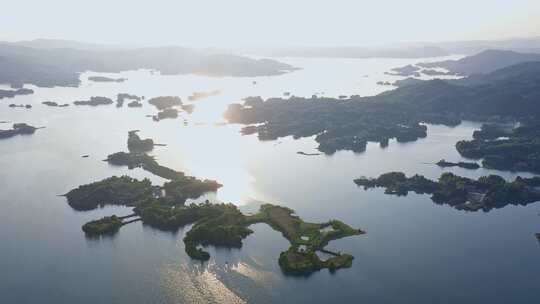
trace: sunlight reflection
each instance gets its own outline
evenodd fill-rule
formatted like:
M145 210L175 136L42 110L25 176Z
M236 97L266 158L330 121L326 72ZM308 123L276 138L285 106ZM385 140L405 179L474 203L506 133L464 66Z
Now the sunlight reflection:
M274 272L264 271L258 270L247 264L242 262L239 262L231 267L231 270L251 279L252 280L259 283L263 283L267 284L271 281L277 280L277 276Z
M186 264L180 265L167 265L161 269L162 285L171 303L215 303L234 304L247 303L242 299L220 281L216 274L207 267L203 271L195 270L190 270Z

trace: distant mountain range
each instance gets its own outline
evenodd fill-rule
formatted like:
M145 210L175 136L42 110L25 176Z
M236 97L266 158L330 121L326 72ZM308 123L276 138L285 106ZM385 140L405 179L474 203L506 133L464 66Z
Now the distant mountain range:
M478 54L466 57L459 60L450 60L428 63L422 63L417 65L426 68L431 68L440 67L448 70L453 73L463 75L483 74L492 72L502 68L521 63L526 62L540 61L540 54L524 53L520 53L512 51L500 50L487 50Z
M510 50L518 52L531 53L540 53L540 37L531 37L529 38L520 38L497 40L484 40L466 41L444 42L438 42L434 43L428 42L424 43L420 43L421 45L438 47L450 53L454 54L471 55L479 53L483 51L492 49L505 50Z
M59 39L35 39L33 40L21 41L5 43L1 43L8 45L26 47L41 49L65 49L88 50L105 50L122 49L135 48L138 46L130 45L111 45L103 44L87 43L75 41Z
M235 52L251 54L270 57L298 57L321 58L415 58L438 57L451 55L452 54L437 46L406 46L400 47L396 46L392 47L360 47L351 46L347 47L299 47L277 48L250 48L235 50Z
M476 74L467 78L456 80L437 80L423 81L380 94L376 96L363 98L367 101L375 101L382 104L391 103L395 106L404 108L410 111L420 111L430 113L449 113L457 115L468 115L487 116L494 115L520 117L540 117L540 57L538 61L524 62L502 68L486 74ZM486 67L482 70L491 70Z
M151 69L158 70L163 74L199 74L217 76L230 76L245 77L278 75L295 70L293 66L270 59L257 59L211 50L202 50L179 47L164 47L142 48L107 47L60 40L37 40L28 42L10 43L0 43L0 82L17 86L27 83L45 87L56 86L77 86L80 82L78 74L85 71L106 72L117 72L140 69Z
M462 41L450 42L425 42L403 43L396 43L389 45L365 46L340 46L330 47L312 46L308 47L304 46L274 47L234 49L233 52L251 54L260 56L277 57L304 57L349 58L414 58L437 57L446 56L454 54L467 55L473 55L490 49L507 50L529 53L540 53L540 37L499 40Z

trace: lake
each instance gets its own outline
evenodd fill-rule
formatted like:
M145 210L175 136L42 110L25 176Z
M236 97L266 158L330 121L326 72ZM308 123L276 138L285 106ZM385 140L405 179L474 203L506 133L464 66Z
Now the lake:
M290 137L261 143L255 135L241 136L239 125L225 125L221 116L227 105L248 96L281 97L285 91L297 96L375 95L390 88L375 83L403 78L383 74L391 68L430 59L282 59L303 69L280 77L216 78L192 75L164 76L150 70L98 75L129 78L124 83L97 83L87 81L91 71L80 76L83 82L79 88L34 88L36 94L0 100L0 120L47 127L30 136L19 136L0 141L0 208L0 303L414 303L537 303L540 298L540 246L533 233L540 232L540 204L507 207L489 212L466 212L434 204L427 195L390 196L377 189L365 191L354 184L353 179L362 176L374 177L389 171L403 171L409 175L418 173L434 179L446 171L469 177L495 173L510 179L531 175L480 169L440 168L431 164L443 158L450 161L463 161L453 146L459 140L470 138L481 122L465 122L454 128L428 124L428 137L411 143L391 142L386 149L370 143L365 153L338 152L333 155L299 156L296 151L316 152L317 143L311 138L294 139ZM292 207L305 221L320 222L336 218L352 226L366 230L367 234L331 242L328 248L352 254L355 258L352 268L331 272L323 270L302 278L283 276L277 262L280 252L288 248L288 242L277 232L262 224L253 225L254 233L247 237L241 249L207 248L212 257L208 263L195 262L185 254L182 239L187 227L176 233L157 231L138 222L122 227L117 235L96 240L85 238L80 226L90 220L111 214L128 215L132 208L111 207L85 212L74 211L60 195L77 186L115 175L127 174L139 178L147 177L159 185L163 180L144 171L111 166L102 161L108 154L126 150L127 131L140 128L140 136L168 145L156 147L152 153L161 164L200 178L214 179L225 185L219 191L193 201L209 199L235 203L245 212L255 211L262 201ZM156 122L146 116L157 112L145 100L143 108L70 106L66 108L48 107L40 103L47 100L66 103L98 96L114 97L121 92L151 97L173 95L186 101L193 92L219 90L221 94L196 101L194 114L182 113L179 119ZM32 109L8 108L9 103L34 105Z

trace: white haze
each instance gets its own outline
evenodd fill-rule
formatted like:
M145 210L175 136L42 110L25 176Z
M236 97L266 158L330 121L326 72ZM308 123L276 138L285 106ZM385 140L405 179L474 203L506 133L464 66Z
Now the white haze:
M221 1L199 0L194 1L178 0L99 0L85 1L63 0L7 0L2 3L2 17L0 21L0 40L22 40L38 38L57 38L102 43L153 45L179 45L203 47L262 46L326 46L383 44L393 42L499 39L514 37L540 36L540 0L456 0L452 1L420 0L353 1L283 0L260 1L256 0L235 0Z

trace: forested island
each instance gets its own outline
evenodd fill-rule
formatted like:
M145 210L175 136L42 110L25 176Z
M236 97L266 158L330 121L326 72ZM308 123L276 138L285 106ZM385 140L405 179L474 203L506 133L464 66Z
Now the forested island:
M513 182L506 182L502 177L495 175L484 176L476 180L458 176L451 173L443 173L437 181L432 181L418 174L408 178L403 172L390 172L381 175L377 178L359 178L354 180L354 183L367 189L378 187L385 188L385 193L400 196L412 191L418 194L430 194L432 202L448 205L459 210L474 211L482 210L487 212L493 209L503 208L508 205L526 205L540 200L540 177L526 178L517 177Z
M472 140L459 141L456 145L457 151L464 157L475 159L482 159L482 163L483 167L501 170L521 171L525 171L537 173L540 172L540 125L527 125L518 127L514 129L510 129L493 125L483 125L481 130L474 132Z

